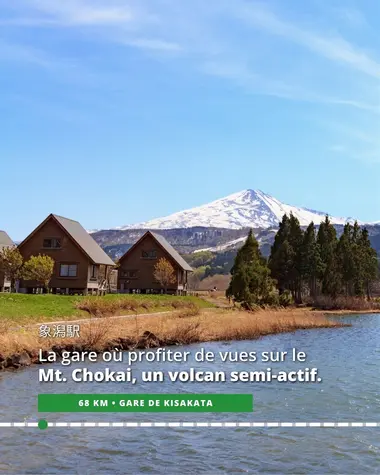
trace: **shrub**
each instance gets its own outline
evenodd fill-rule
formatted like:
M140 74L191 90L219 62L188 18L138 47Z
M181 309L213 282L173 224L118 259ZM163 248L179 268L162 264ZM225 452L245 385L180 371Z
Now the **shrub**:
M367 299L362 298L346 296L339 296L335 298L329 297L331 296L322 295L312 299L308 302L313 306L318 309L325 310L344 310L359 311L376 310L380 310L380 302L365 300Z
M201 331L200 322L196 321L197 322L190 322L186 323L178 324L170 331L165 335L167 340L176 342L181 345L185 345L199 342L200 340Z
M171 306L175 309L180 309L184 308L189 307L189 302L188 302L181 300L174 300L171 302ZM192 303L191 301L190 303Z
M279 304L283 307L287 307L293 304L294 302L293 298L290 292L291 291L286 290L281 294L279 296Z
M179 318L183 318L192 317L196 316L200 314L200 309L196 304L192 303L187 308L181 311L179 315Z
M178 299L172 300L165 298L152 299L150 296L141 298L125 297L115 298L93 297L89 297L80 300L75 304L77 308L86 312L95 317L121 315L126 312L133 312L137 313L139 309L143 309L146 311L163 308L169 308L171 307L176 310L187 309L194 312L195 307L199 308L195 303L190 300L182 300Z
M80 300L74 305L79 309L85 311L91 315L95 317L110 316L115 314L119 308L119 300L105 300L101 298L95 297Z
M274 292L270 292L266 298L265 301L265 305L273 307L276 307L280 305L280 299L278 293Z
M94 350L101 350L104 346L107 341L112 327L112 323L109 318L102 318L100 319L92 320L89 325L85 326L83 332L81 332L81 343L85 349Z

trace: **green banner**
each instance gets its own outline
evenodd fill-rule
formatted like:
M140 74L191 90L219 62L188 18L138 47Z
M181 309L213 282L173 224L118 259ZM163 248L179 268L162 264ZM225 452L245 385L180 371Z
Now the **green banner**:
M38 412L54 412L58 413L77 412L215 412L253 412L253 396L249 394L38 394Z

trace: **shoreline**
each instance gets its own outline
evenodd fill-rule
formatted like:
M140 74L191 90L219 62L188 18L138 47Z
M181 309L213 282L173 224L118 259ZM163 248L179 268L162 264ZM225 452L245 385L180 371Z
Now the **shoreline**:
M369 314L376 314L380 313L380 309L372 310L362 310L358 311L354 310L325 310L315 309L311 307L296 307L292 310L296 311L300 310L313 313L313 314L325 316L334 316L341 317L358 314L362 315ZM92 322L95 319L105 318L103 317L95 317L91 317L74 320L62 320L43 322L21 325L16 326L11 328L11 330L30 329L44 325L74 324L80 324ZM166 311L134 314L118 315L113 315L107 318L111 320L126 319L140 318L147 317L153 317L173 314L173 311L168 310ZM208 311L228 310L232 311L233 307L216 307L212 308L209 308Z
M313 310L313 309L310 311L317 312L321 312L325 315L329 315L342 316L360 314L358 315L373 314L378 314L380 313L380 309L364 310Z
M79 337L62 339L54 338L41 338L29 329L29 333L24 330L1 336L0 343L0 371L14 371L34 365L45 364L39 361L39 350L44 356L49 351L53 351L60 357L64 351L94 351L101 353L117 349L123 351L143 350L156 348L222 341L256 340L271 335L294 332L298 330L329 328L344 328L352 325L331 319L333 312L319 311L304 308L273 310L260 310L252 313L239 310L218 309L214 308L196 312L184 311L117 318L113 317L95 318L84 324Z

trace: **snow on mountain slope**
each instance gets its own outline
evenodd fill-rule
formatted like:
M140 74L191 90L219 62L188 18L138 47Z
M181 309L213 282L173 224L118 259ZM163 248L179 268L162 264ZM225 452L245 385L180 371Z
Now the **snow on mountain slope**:
M116 228L121 230L134 229L163 229L186 228L200 226L238 229L243 227L264 228L277 227L283 215L293 213L299 220L301 225L308 225L312 220L317 225L323 220L326 213L285 204L273 197L259 190L247 189L204 205L175 213L166 217L154 219L149 221ZM343 224L354 221L350 218L344 218L330 217L333 224Z
M197 253L206 251L217 252L223 251L234 247L238 244L243 243L247 238L247 236L244 236L237 239L233 240L221 245L217 246L200 249L193 251L194 254Z
M246 235L217 246L199 249L193 251L193 255L194 254L205 251L215 252L213 253L224 251L240 248L242 244L246 241L248 233ZM272 243L272 242L277 231L276 229L267 229L267 230L260 232L255 236L260 246L268 242Z

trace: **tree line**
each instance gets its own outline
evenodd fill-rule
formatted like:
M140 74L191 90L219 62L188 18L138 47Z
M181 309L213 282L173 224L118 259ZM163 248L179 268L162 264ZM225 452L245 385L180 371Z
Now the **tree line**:
M5 247L0 250L0 270L9 280L11 284L11 292L16 291L16 282L21 279L37 281L36 282L40 285L49 293L49 284L53 273L55 261L50 256L44 255L31 256L28 260L24 261L23 257L16 246L11 246L9 247Z
M263 304L287 304L291 300L300 305L306 297L314 299L321 295L328 296L334 299L341 295L371 299L371 285L378 277L379 264L376 251L372 248L369 238L368 230L359 226L357 222L345 225L342 235L338 238L336 230L327 216L316 231L313 221L304 231L295 215L283 216L274 240L269 258L265 259L261 254L258 243L251 230L244 245L238 252L231 273L231 281L226 293L228 297L240 302L246 307Z

